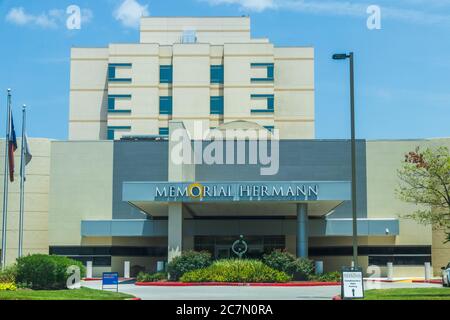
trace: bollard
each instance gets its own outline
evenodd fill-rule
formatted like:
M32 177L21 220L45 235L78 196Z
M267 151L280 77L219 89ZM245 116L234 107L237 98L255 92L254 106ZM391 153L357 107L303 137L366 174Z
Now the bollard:
M425 265L425 281L429 282L431 279L431 263L429 262L425 262L424 267Z
M125 261L124 264L124 278L130 278L130 261Z
M163 272L165 270L164 265L164 261L157 261L157 272Z
M323 261L316 261L315 264L315 273L316 275L320 275L323 274Z
M388 262L387 265L387 280L392 281L393 279L394 271L393 264L392 262Z
M87 261L86 264L86 278L92 278L93 276L93 270L92 272L93 266L93 262L91 261Z

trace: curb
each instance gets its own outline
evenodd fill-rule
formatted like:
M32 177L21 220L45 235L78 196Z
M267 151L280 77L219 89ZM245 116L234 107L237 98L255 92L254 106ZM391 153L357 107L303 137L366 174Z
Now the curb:
M413 283L423 283L438 284L442 284L442 280L426 280L428 281L424 280L412 280Z
M81 280L86 281L100 281L103 279L101 278L84 278ZM136 278L119 278L119 281L126 281L133 280Z
M263 287L299 287L322 286L340 286L341 282L303 282L281 283L235 283L213 282L185 283L181 282L136 282L135 285L138 286L162 286L175 287L198 286L240 286Z

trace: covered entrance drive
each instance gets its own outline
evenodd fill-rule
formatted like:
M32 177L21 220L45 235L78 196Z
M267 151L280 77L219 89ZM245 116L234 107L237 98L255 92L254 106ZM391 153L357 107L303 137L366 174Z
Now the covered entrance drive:
M283 181L281 182L128 182L124 182L122 199L152 217L168 217L168 257L169 261L180 254L183 248L183 237L187 235L195 237L202 236L201 230L207 230L211 236L211 229L217 228L217 236L235 235L241 232L248 236L261 236L266 235L265 231L252 226L251 219L262 219L275 217L296 219L296 252L298 256L308 257L308 217L320 217L325 215L341 204L344 200L350 200L350 183L345 181L333 182L318 181L318 182ZM214 255L219 256L230 255L224 245L214 245ZM250 219L245 224L245 234L239 226L242 217ZM275 226L269 222L265 224L269 235L273 233ZM220 225L215 224L214 219L224 218L225 222ZM256 254L264 249L255 247L251 249ZM197 221L202 224L202 228L197 225ZM279 234L284 234L281 226Z

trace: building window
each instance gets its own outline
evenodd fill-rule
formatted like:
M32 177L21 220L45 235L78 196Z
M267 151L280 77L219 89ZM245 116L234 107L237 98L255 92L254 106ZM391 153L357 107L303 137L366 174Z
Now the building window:
M117 70L126 69L131 69L133 64L129 63L112 63L108 65L108 81L111 82L116 82L129 83L133 82L131 78L124 78L116 77Z
M210 76L211 80L210 82L214 84L223 84L224 82L224 69L223 65L211 65L210 70Z
M107 131L107 139L110 140L115 140L115 131L118 130L124 130L128 131L132 129L131 128L130 126L108 126Z
M265 126L263 127L269 131L269 132L273 132L274 128L274 126Z
M166 96L164 97L160 97L160 114L171 115L172 115L172 97L170 96Z
M251 80L253 82L273 82L274 80L274 64L272 63L251 63L251 68L253 73L254 70L255 72L262 69L262 70L265 74L265 78L264 76L252 77Z
M127 100L131 100L132 95L108 95L108 113L131 113L131 110L129 109L116 109L116 100L122 101Z
M164 136L168 136L169 132L169 128L167 127L161 127L163 128L159 128L159 135Z
M172 83L173 75L173 69L171 65L161 65L160 68L160 83Z
M210 97L210 114L217 115L223 115L224 113L224 97L222 96L212 96L214 97Z
M274 95L272 94L252 94L251 97L252 103L255 103L261 100L265 100L265 107L263 108L252 108L251 111L253 113L273 113L274 111Z

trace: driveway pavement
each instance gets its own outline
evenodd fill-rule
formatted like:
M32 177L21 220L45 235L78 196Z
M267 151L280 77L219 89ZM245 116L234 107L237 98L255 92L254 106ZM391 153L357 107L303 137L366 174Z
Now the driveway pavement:
M340 286L306 287L248 287L242 286L238 287L234 286L197 286L175 287L151 286L136 286L131 282L119 284L119 291L131 294L144 300L330 300L334 296L340 293ZM382 288L402 288L425 287L440 287L442 285L418 283L378 283L372 284ZM88 281L82 282L82 286L98 289L101 289L101 281Z

